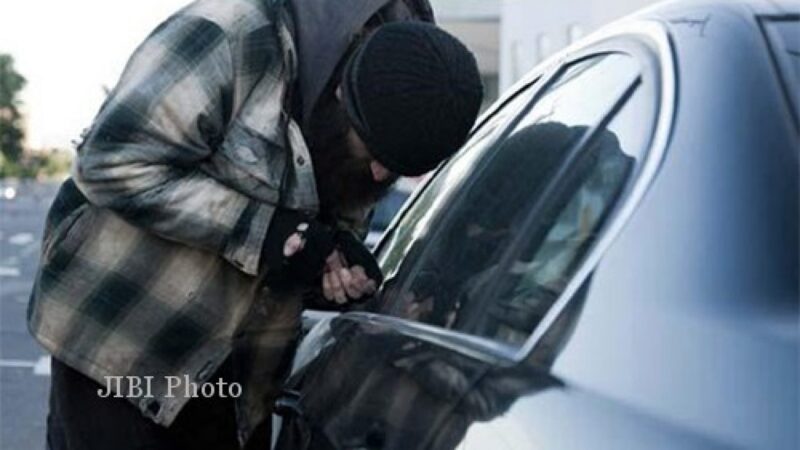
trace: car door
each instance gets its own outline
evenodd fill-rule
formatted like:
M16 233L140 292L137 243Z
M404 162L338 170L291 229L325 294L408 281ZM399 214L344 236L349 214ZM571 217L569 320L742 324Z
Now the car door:
M660 162L658 123L668 111L662 108L662 69L652 41L634 33L604 40L571 55L511 99L477 130L465 148L435 175L404 212L379 247L379 258L387 277L383 290L367 307L368 313L352 313L324 322L305 342L289 386L291 399L282 406L285 419L278 448L488 448L475 437L474 427L486 426L508 414L522 415L514 406L567 390L565 383L547 373L581 311L581 298L590 287L592 264L641 195ZM617 418L613 432L628 438L616 442L631 444L644 437L668 448L707 447L708 442L667 428L612 403L569 396L578 412L583 402L597 414ZM538 448L535 432L506 448Z

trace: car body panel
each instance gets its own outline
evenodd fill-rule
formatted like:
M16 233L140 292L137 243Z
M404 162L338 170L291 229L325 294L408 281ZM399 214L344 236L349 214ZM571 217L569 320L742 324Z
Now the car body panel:
M699 6L661 14L670 25L678 59L680 99L668 155L652 188L596 271L585 317L598 317L579 328L570 345L588 344L574 355L567 349L553 371L578 372L587 376L576 381L645 409L656 410L666 418L749 447L792 448L797 444L798 396L798 232L798 167L797 136L762 38L752 14L743 7L733 11ZM614 364L593 364L591 372L563 369L571 361L584 360L606 345L625 342ZM697 27L676 22L681 17L711 17L702 33ZM619 373L614 367L636 367L636 372ZM712 75L720 72L736 75L725 78ZM758 83L758 89L744 89L748 83ZM617 327L601 326L612 319Z
M475 448L521 449L530 448L585 448L593 442L595 448L636 448L643 442L651 443L650 449L710 449L731 447L684 430L586 391L570 387L529 363L508 365L491 363L491 349L480 357L468 341L459 350L431 344L430 330L400 330L395 326L365 316L344 316L324 319L314 327L310 341L299 350L298 361L313 361L312 366L296 365L286 389L302 393L291 413L283 412L282 434L276 449L314 449L363 448L399 449L426 448L432 449ZM333 369L327 372L315 369L319 365ZM495 439L501 433L505 439Z

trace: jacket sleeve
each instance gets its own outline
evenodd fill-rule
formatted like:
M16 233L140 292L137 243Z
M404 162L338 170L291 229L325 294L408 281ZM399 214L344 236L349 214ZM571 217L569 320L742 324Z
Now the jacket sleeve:
M233 54L229 39L221 27L208 19L177 14L157 28L132 55L118 84L101 109L86 139L80 146L73 176L78 187L92 204L110 209L126 220L163 238L217 253L247 274L258 274L262 246L275 206L257 201L219 182L199 169L200 164L213 152L229 121L235 88Z

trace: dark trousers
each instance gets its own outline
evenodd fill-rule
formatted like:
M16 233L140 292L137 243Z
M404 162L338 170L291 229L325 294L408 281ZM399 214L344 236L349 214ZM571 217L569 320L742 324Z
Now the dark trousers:
M47 420L47 450L238 450L233 398L191 398L170 427L162 427L146 417L128 400L121 398L100 398L97 390L103 388L100 384L53 358L50 398L50 410ZM248 444L247 449L268 449L269 430L266 424ZM223 366L213 379L221 376L226 379L227 365Z

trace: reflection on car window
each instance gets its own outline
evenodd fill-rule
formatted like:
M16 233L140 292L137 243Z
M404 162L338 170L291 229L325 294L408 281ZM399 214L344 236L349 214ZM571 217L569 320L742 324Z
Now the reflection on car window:
M464 174L476 163L485 149L496 140L498 134L511 118L517 114L530 102L533 91L534 82L507 101L503 108L486 121L484 125L473 134L465 145L457 154L430 183L420 195L390 236L378 255L383 269L388 278L392 278L413 243L417 242L426 235L434 212L449 202L450 197L457 191Z
M400 225L411 235L395 268L396 274L385 286L380 311L516 345L522 344L562 291L590 246L623 189L646 142L650 127L627 128L602 122L622 98L626 99L638 84L640 75L636 60L620 53L591 58L567 67L501 142L474 142L469 164L460 168L457 160L440 173ZM638 103L628 103L622 111L634 110ZM458 185L457 193L439 194ZM391 257L392 245L385 249ZM466 182L459 181L467 172Z

